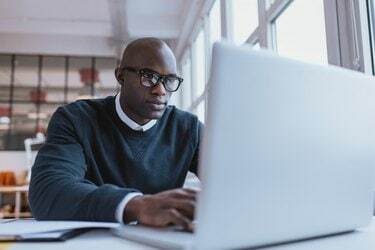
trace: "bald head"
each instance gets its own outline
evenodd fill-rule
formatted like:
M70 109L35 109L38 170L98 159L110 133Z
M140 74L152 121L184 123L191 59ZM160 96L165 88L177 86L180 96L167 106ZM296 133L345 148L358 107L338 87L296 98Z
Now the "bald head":
M167 91L164 81L152 87L147 86L147 78L154 74L171 77L177 75L177 69L175 56L169 46L162 40L155 38L142 38L133 41L127 46L123 54L120 66L115 71L116 77L121 87L120 103L122 108L130 118L139 124L144 124L151 119L159 119L163 114L166 108L172 92ZM149 72L147 77L140 74L141 70L143 72ZM146 84L142 84L143 80Z
M159 70L163 68L167 70L173 72L159 72L162 73L176 73L177 68L175 56L169 46L163 41L159 39L155 38L142 38L133 41L129 43L124 52L122 57L121 64L121 68L128 66L139 68L158 68Z

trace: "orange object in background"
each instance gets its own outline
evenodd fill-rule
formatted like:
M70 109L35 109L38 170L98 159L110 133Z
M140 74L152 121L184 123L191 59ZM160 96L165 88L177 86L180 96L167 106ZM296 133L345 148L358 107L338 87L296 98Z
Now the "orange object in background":
M46 128L44 126L38 125L36 128L36 133L41 133L46 134Z
M42 103L46 102L47 92L43 90L39 90L37 89L35 90L31 90L29 94L30 94L30 100L35 103Z
M11 111L10 107L4 107L0 106L0 117L5 116L5 117L9 117L11 112Z
M10 171L3 171L5 172L0 172L0 186L15 186L16 184L16 177L14 172Z
M87 86L91 85L99 81L99 74L98 70L90 68L83 68L79 70L81 82L85 84Z

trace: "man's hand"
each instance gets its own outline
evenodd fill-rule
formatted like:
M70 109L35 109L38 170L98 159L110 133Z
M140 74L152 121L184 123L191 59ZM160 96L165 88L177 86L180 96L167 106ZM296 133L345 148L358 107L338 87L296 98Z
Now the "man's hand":
M141 224L158 227L162 227L170 225L177 225L182 226L185 230L192 231L193 229L192 220L194 219L194 215L196 196L197 192L191 189L181 188L162 192L152 195L148 195L138 196L130 200L125 209L124 214L125 222L137 221Z

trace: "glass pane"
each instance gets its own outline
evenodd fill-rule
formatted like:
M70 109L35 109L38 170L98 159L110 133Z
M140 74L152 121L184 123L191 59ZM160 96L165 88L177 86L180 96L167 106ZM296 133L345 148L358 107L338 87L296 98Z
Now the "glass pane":
M11 135L10 139L7 143L7 150L24 150L24 140L27 138L34 137L36 132L36 105L32 104L21 104L17 103L13 105L13 111L11 121Z
M98 71L99 83L95 85L96 87L96 97L102 97L100 98L106 97L110 95L112 96L116 93L119 88L119 85L115 77L116 60L113 58L97 58L96 61L96 68Z
M42 89L47 92L46 99L47 102L58 102L63 103L65 98L64 99L65 76L65 57L55 57L47 56L43 57L42 80Z
M220 0L216 0L209 14L210 32L210 40L211 46L214 42L222 40L221 39L221 23L220 4Z
M37 56L16 56L15 69L15 86L31 86L33 87L37 86L38 82L38 70L39 60Z
M10 136L8 132L9 131L6 127L4 130L3 125L0 125L0 150L6 150L7 148L8 141L10 140Z
M203 102L200 102L196 109L196 113L200 121L203 123L205 122L205 101L201 101Z
M0 55L0 101L5 101L9 100L10 91L11 71L11 56L9 55Z
M198 35L194 43L194 58L195 60L193 66L194 64L195 70L195 74L194 97L195 98L199 96L203 93L205 86L205 58L206 60L205 53L204 34L203 30L201 30Z
M172 105L177 107L179 106L180 98L180 92L176 91L178 92L173 92L171 95L170 99L168 103L168 105Z
M40 119L39 124L39 126L40 132L44 132L47 130L50 119L53 114L60 105L56 104L42 104L40 108L39 119Z
M10 108L8 104L0 104L0 150L4 150L9 139L10 118Z
M370 0L372 1L369 1L369 21L371 29L370 35L371 35L372 54L372 58L373 62L372 61L373 68L373 72L375 75L375 2L374 0Z
M257 0L231 0L232 7L233 25L233 39L236 44L241 44L245 42L251 34L258 26L258 5Z
M267 5L266 4L267 8L270 8L275 1L276 0L268 0Z
M253 46L252 44L252 48L256 50L260 50L261 47L260 46L259 42L255 43Z
M220 5L220 0L216 0L209 14L209 24L210 36L209 34L210 42L210 49L209 47L210 52L209 54L210 58L207 58L207 62L209 65L209 70L210 72L211 64L211 54L213 43L221 40L221 24ZM210 74L209 71L208 74Z
M92 65L92 61L91 58L70 58L69 61L68 85L68 102L72 102L80 98L92 98L91 94L92 85L91 87L92 79L92 73L91 69ZM82 79L81 77L82 74Z
M16 56L15 67L15 72L14 95L14 100L21 101L30 101L33 95L35 96L38 84L38 78L39 58L36 56Z
M188 53L189 55L185 63L182 67L182 73L184 81L182 82L181 86L181 90L178 90L182 92L182 105L183 109L188 109L191 104L192 99L191 96L191 70L192 70L191 66L191 62L190 51Z
M327 57L326 38L324 12L324 5L323 0L318 0L314 1L308 0L300 0L296 1L293 1L288 7L276 20L276 33L277 49L280 55L281 55L313 63L327 64Z
M64 57L60 57L45 56L43 59L42 78L42 82L43 86L50 87L64 87L65 85L65 59Z

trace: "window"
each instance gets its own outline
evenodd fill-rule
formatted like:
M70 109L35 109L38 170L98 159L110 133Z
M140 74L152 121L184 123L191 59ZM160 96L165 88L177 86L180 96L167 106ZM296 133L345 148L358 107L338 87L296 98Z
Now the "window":
M60 106L68 102L75 101L81 94L85 94L91 95L92 92L102 97L115 94L117 82L114 76L115 62L114 58L71 57L67 56L41 56L19 55L0 55L0 150L24 150L24 139L35 136L36 132L45 132L47 128L49 120L56 109ZM14 89L13 95L9 94L13 83ZM91 84L94 78L95 85ZM93 65L96 70L92 71Z
M187 58L185 62L182 67L182 75L184 80L181 85L181 89L178 91L181 91L182 95L182 108L187 109L190 107L192 99L191 92L191 87L192 83L191 78L192 73L191 58L190 49L187 53Z
M275 1L276 0L268 0L268 4L267 7L270 8Z
M276 20L274 24L277 50L280 55L314 63L327 64L327 51L325 25L324 12L324 4L323 0L318 0L314 1L308 0L299 0L297 1L293 1L286 9Z
M211 63L211 59L212 55L211 54L212 48L214 43L221 40L221 25L220 0L216 0L210 11L208 18L209 20L209 40L210 38L209 45L209 49L207 57L208 68L210 72ZM208 71L207 74L211 74Z
M206 76L205 75L206 60L204 35L204 31L202 29L198 34L196 39L193 45L193 60L194 74L195 76L193 84L194 88L193 97L195 98L199 96L204 92Z
M114 95L119 88L119 85L115 76L116 61L112 58L97 58L95 61L95 67L98 72L98 81L95 86L96 89L95 94L96 97L105 97L110 95Z
M43 57L43 61L42 80L42 88L48 92L46 98L48 102L61 102L61 103L65 102L65 98L64 91L60 91L65 87L65 57L59 57L47 56Z
M243 44L247 40L251 33L255 30L258 25L258 5L257 0L231 0L230 4L232 5L233 37L233 41L237 44Z
M38 84L38 72L39 60L38 56L16 56L15 63L15 78L14 87L15 85L14 92L14 100L19 101L31 101L31 95L37 90Z
M0 101L8 101L10 96L11 67L11 56L7 55L0 55Z
M370 31L371 42L372 52L372 66L373 74L375 74L375 1L373 0L368 0L368 6L367 4L369 14L368 17L369 17Z
M210 37L210 41L211 47L214 42L222 40L221 39L221 23L220 4L220 0L216 0L210 12L209 17Z
M197 115L200 121L203 123L205 122L205 101L203 101L205 100L201 101L198 105L196 109L196 112L195 112Z
M68 94L68 102L72 102L77 99L82 98L91 98L95 95L94 88L94 83L92 78L95 73L91 71L92 67L92 58L80 58L72 57L69 61L69 68L68 79L69 77L68 85L70 90Z
M260 50L261 48L259 42L255 43L253 46L252 44L252 48L256 50Z

